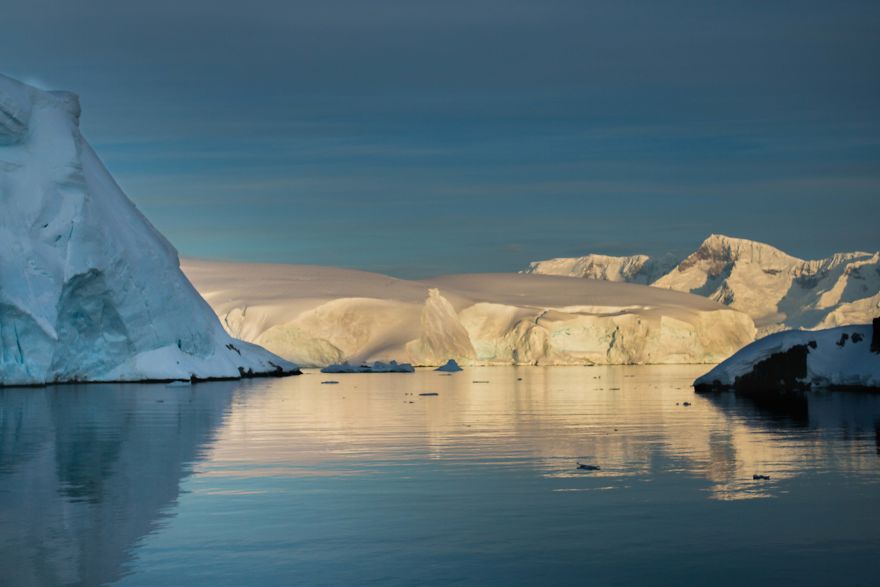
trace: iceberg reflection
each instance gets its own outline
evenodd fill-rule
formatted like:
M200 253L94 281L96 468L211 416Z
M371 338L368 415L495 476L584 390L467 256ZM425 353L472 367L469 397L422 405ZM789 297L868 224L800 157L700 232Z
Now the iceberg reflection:
M179 494L181 480L189 475L224 419L238 384L234 382L211 382L187 388L169 388L162 385L73 385L35 389L0 389L0 564L5 585L105 584L121 578L133 547L170 515Z

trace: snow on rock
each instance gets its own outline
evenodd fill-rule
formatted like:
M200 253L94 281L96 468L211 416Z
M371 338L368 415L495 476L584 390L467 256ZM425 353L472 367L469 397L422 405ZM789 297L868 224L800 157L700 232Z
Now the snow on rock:
M669 256L657 261L644 255L617 257L601 255L533 262L525 272L649 284L658 287L701 295L747 313L755 320L760 335L791 328L822 328L870 321L880 308L880 253L853 252L836 254L826 259L807 261L793 257L769 245L721 235L710 235L696 251L677 263L669 261Z
M311 366L395 359L423 366L439 366L451 358L468 365L552 364L563 365L638 363L711 363L720 361L754 338L754 324L748 316L698 296L632 284L569 279L536 275L502 274L445 276L422 281L409 281L361 271L300 265L249 264L187 260L181 266L233 336L257 343L300 365Z
M819 387L880 388L880 348L873 350L872 345L880 342L880 319L875 319L874 325L852 325L814 331L788 331L772 334L747 346L694 382L697 391L709 391L717 389L732 389L751 392L778 391Z
M454 359L449 359L446 363L441 366L436 368L435 371L452 373L453 372L459 372L463 370L459 365Z
M244 374L271 374L296 371L296 366L256 346L231 338L180 270L176 251L129 201L79 131L79 101L73 93L42 91L0 75L0 328L0 385L35 384L72 381L113 381L240 377Z
M372 363L365 363L358 365L352 365L346 362L339 364L330 365L321 369L321 373L413 373L414 369L412 365L408 363L398 363L395 359L388 362L376 361Z
M558 258L542 261L532 262L529 267L524 273L575 277L620 282L628 282L646 284L650 284L673 268L677 261L670 257L658 260L653 259L646 255L624 256L620 257L597 254L591 254L582 257L572 258Z

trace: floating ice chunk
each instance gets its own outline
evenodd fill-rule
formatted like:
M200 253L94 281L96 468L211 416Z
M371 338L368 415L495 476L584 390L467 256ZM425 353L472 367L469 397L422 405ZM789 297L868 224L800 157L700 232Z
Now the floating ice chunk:
M358 365L351 365L347 363L336 364L330 365L321 369L321 373L410 373L414 372L413 366L408 363L398 363L395 359L387 363L381 361L377 361L373 363L365 363Z
M435 369L435 371L442 372L447 372L449 373L462 371L462 369L454 359L449 359L445 364Z

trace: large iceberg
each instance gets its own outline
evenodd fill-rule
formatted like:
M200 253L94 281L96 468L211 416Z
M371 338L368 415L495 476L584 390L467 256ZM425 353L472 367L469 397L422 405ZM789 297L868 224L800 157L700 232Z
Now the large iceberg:
M169 242L153 227L124 194L79 131L80 101L73 93L43 91L0 75L0 308L0 386L75 381L115 381L232 378L248 375L293 373L296 366L255 345L231 338L179 268L178 255Z
M872 325L852 325L816 331L789 331L772 334L747 346L695 381L694 386L698 392L728 389L745 392L773 392L826 387L868 389L880 390L880 318L876 318Z
M417 281L354 270L302 265L252 264L183 260L182 268L215 311L231 335L256 343L305 367L395 359L419 366L439 366L451 359L465 365L552 365L716 363L755 339L755 325L747 315L698 296L641 285L534 275L508 274L452 275Z

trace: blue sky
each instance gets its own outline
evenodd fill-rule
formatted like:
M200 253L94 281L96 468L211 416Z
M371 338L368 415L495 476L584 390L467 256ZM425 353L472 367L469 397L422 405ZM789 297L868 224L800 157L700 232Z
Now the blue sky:
M82 96L84 131L127 193L185 256L344 265L405 276L520 269L530 260L588 253L687 253L712 231L766 241L802 257L817 257L843 250L880 250L880 2L535 1L449 0L442 2L365 0L210 2L206 0L139 3L14 0L3 11L0 71L44 87L75 90Z

